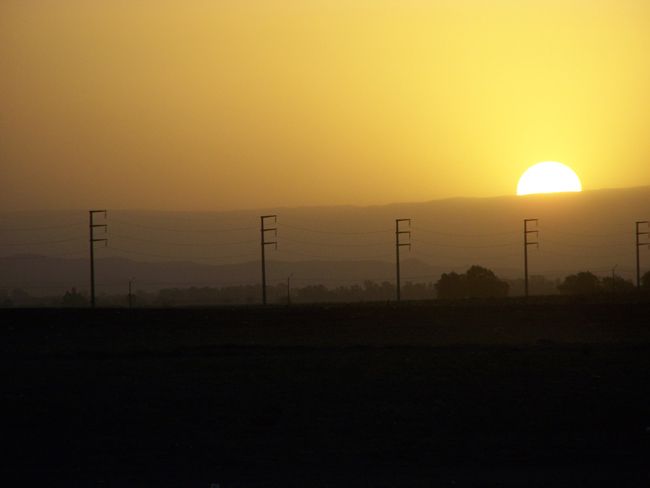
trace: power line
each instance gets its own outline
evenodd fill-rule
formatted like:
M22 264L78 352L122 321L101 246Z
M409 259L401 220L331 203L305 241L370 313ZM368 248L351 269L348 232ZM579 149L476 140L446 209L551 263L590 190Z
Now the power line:
M217 223L247 220L251 221L251 225L254 221L253 218L244 216L232 217L225 217L221 214L216 215L214 214L197 212L191 212L190 215L179 215L179 213L188 213L186 212L170 212L162 214L160 212L152 211L127 212L121 211L113 211L113 213L134 213L139 214L148 220L179 221L188 222Z
M76 241L77 243L83 238L81 237L77 238L71 238L58 240L38 241L32 241L16 243L0 243L0 246L6 247L21 246L47 245L57 244Z
M283 223L277 225L281 227L286 227L291 229L322 234L345 235L363 235L383 233L389 233L393 231L387 229L363 231L352 231L348 232L342 231L328 231L319 229L315 229L292 225Z
M502 232L498 233L452 233L442 232L430 229L417 226L413 226L412 228L414 231L445 236L454 237L464 238L469 237L489 237L511 235L516 235L519 233L515 231Z
M555 256L570 257L604 259L615 257L627 257L630 256L626 253L601 254L584 254L586 253L579 254L562 252L558 252L544 248L544 254L557 255Z
M112 245L108 248L112 250L129 254L140 255L148 257L151 257L175 260L184 259L177 256L156 254L117 248ZM213 261L216 259L234 259L246 257L252 257L256 255L255 253L246 253L248 254L230 255L215 255L207 257L193 256L192 255L192 259L195 259L207 261Z
M228 241L206 243L186 242L178 242L164 241L135 237L112 233L111 236L123 239L144 242L158 244L179 246L202 247L211 247L224 245L239 245L256 243L256 240Z
M175 281L169 282L149 281L143 280L138 280L138 284L150 286L170 286L209 287L213 288L235 286L247 286L256 287L260 285L250 280L244 280L228 282L221 282L217 283L211 282L177 282Z
M597 234L589 233L582 233L562 231L557 230L552 228L548 229L545 226L545 233L550 234L556 234L572 236L579 237L605 237L620 236L620 233L595 233Z
M413 242L416 243L420 243L435 247L452 248L480 249L485 248L498 248L513 247L518 245L514 243L492 244L475 245L459 244L447 244L437 243L425 240L419 239L414 239Z
M28 227L0 227L0 231L3 232L7 231L14 232L22 232L35 231L48 230L68 228L81 228L86 224L80 223L75 223L73 224L51 225L46 226Z
M193 228L185 229L165 227L158 226L136 222L128 221L120 219L113 219L110 221L120 224L134 226L152 230L156 230L168 232L187 233L211 233L211 234L223 232L233 232L250 230L254 230L256 228L251 226L242 227L222 228L200 229Z
M419 247L414 250L414 254L419 257L424 257L437 260L441 258L460 259L466 260L464 259L472 258L476 256L476 254L470 254L470 253L462 255L458 254L439 253L433 254L422 251ZM516 252L510 252L508 253L494 254L490 254L490 258L500 259L512 257L518 257L521 255Z
M335 243L323 242L305 241L287 238L283 237L283 241L287 241L287 242L306 245L310 245L322 247L362 247L385 246L389 244L386 242L364 243L365 244L355 243Z
M295 255L317 259L332 260L332 256L316 255L307 253L303 253L299 251L291 250L279 249L277 253L284 254ZM391 253L385 254L367 256L369 255L364 255L362 259L367 260L392 257ZM351 261L358 261L361 259L358 257L347 256L346 259L335 259L338 261L348 260Z
M544 238L541 240L545 243L550 243L555 245L567 247L586 248L594 248L617 247L625 247L629 246L629 243L607 243L594 245L588 244L579 244L567 243L558 241L551 239Z

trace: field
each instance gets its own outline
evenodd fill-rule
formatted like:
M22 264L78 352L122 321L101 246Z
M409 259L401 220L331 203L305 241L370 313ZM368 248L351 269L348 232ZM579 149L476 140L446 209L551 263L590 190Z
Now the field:
M1 310L0 317L5 452L2 477L7 486L210 487L212 483L221 487L456 486L644 486L650 485L650 306L648 302L608 303L570 302L529 304L512 301L447 304L415 303L320 306L147 310Z

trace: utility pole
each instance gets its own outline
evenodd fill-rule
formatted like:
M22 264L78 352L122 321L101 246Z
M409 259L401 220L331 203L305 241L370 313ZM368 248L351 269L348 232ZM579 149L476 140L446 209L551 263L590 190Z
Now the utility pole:
M107 224L94 224L94 215L97 213L103 213L105 220L107 217L107 210L89 210L89 236L90 258L90 283L91 307L95 308L96 304L95 287L94 257L94 246L95 242L103 242L107 245L108 238L95 238L95 234L94 232L95 228L103 228L105 234L107 231Z
M637 289L640 289L641 285L640 260L640 253L639 251L640 247L647 245L650 250L650 242L641 242L640 237L643 235L649 236L649 232L640 232L640 226L644 224L648 227L648 221L635 221L636 239L636 279Z
M290 306L291 304L291 279L293 275L293 273L291 273L287 278L287 306Z
M529 230L527 225L531 222L535 222L536 226L538 223L538 219L524 219L524 227L523 231L524 243L524 263L525 285L525 296L528 297L529 295L529 287L528 264L528 246L535 245L539 248L539 230ZM528 234L535 234L537 240L534 242L529 241Z
M612 273L612 293L615 293L616 289L615 282L616 276L615 271L618 265L619 264L615 264L611 271Z
M408 228L410 229L411 225L411 219L395 219L395 236L396 258L396 298L398 302L401 301L401 292L400 269L400 248L404 246L408 246L410 252L411 246L411 231L409 230L401 230L401 222L408 222ZM408 234L409 242L401 242L400 235Z
M261 248L261 260L262 282L262 299L263 305L267 305L266 282L266 272L265 249L267 245L274 245L276 250L277 250L277 227L270 228L266 227L266 219L273 219L273 223L277 224L277 215L264 215L260 217L260 226ZM266 233L271 231L274 232L274 237L276 240L272 241L266 241Z

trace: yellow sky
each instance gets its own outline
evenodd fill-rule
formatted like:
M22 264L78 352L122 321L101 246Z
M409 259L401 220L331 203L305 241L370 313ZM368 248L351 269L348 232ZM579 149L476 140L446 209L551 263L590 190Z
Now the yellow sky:
M580 176L585 189L650 185L650 2L643 0L174 0L1 0L0 13L0 206L5 209L106 207L110 208L225 209L296 205L373 204L464 196L514 195L518 177L531 164L552 159L570 165Z

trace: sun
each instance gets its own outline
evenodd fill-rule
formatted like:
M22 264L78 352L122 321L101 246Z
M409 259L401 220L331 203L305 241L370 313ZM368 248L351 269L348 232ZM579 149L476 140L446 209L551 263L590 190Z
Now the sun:
M520 178L517 187L517 195L524 195L544 193L571 192L582 192L582 186L579 178L573 170L564 164L557 162L542 162L529 167Z

